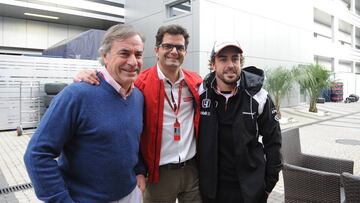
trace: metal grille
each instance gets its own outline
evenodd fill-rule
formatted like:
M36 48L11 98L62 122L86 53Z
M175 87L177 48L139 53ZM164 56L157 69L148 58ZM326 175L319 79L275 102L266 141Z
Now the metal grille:
M34 121L33 114L29 113L20 115L20 97L27 98L38 98L35 103L40 105L40 117L44 111L44 100L45 92L42 90L45 83L61 82L66 83L72 83L72 77L79 71L83 69L100 67L98 61L92 60L63 59L57 58L36 57L20 56L14 56L0 55L0 130L9 130L16 129L20 122L20 116L23 116L22 119L26 124L21 127L28 128L37 127L38 115ZM23 99L22 102L21 111L33 111L38 108L31 99ZM31 88L23 88L21 94L20 93L21 84L27 84L26 87L31 87L34 82L40 87L40 94L37 90L35 94L31 95Z
M11 193L24 190L32 188L32 187L31 183L25 183L27 184L23 184L12 186L5 188L0 189L0 195Z

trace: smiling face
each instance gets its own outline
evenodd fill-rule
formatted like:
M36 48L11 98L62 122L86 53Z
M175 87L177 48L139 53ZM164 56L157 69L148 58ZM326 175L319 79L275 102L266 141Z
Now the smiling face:
M184 35L177 34L179 35L173 35L166 33L165 33L163 37L163 38L162 42L160 46L155 48L155 51L158 58L159 65L164 69L179 69L183 62L186 54L186 50L177 50L175 47L170 50L169 50L162 46L161 45L180 45L185 47L185 40L183 36Z
M110 51L102 55L103 60L106 68L109 73L114 79L118 83L123 87L127 88L134 83L137 78L138 74L139 73L143 63L143 55L144 45L139 35L134 35L134 36L124 39L113 40Z
M241 70L241 56L238 48L231 46L230 46L223 48L215 57L215 61L213 62L212 67L215 72L217 84L218 85L220 89L222 89L226 87L231 87L231 88L235 87L238 80L240 76Z

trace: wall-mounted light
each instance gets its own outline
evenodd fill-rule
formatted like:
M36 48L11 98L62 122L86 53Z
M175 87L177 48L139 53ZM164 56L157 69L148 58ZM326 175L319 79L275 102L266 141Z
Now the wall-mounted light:
M55 19L56 20L60 18L58 17L45 15L30 13L24 13L24 15L38 17L42 18Z

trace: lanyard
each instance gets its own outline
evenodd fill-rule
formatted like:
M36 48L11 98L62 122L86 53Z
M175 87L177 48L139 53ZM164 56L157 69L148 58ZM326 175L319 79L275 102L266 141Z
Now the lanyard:
M178 94L178 104L177 106L172 92L172 87L171 83L167 81L170 84L171 88L171 96L172 102L170 102L170 100L165 90L165 97L168 103L175 115L177 117L180 107L181 102L181 98L183 83L183 81L180 82Z

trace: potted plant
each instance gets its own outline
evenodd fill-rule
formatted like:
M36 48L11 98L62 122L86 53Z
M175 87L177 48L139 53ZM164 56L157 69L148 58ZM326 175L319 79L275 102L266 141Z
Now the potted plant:
M290 93L290 89L291 90L293 85L293 81L292 70L286 68L282 66L277 66L279 67L269 69L265 71L266 78L265 83L265 88L274 98L275 107L277 111L279 119L281 118L280 106L281 104L281 98L286 95Z
M322 65L318 64L310 64L308 65L300 65L293 69L293 73L295 77L295 79L305 90L308 93L310 101L309 112L314 112L314 113L318 112L317 107L317 98L319 97L321 89L323 88L327 88L331 85L330 76L330 71L326 70Z

